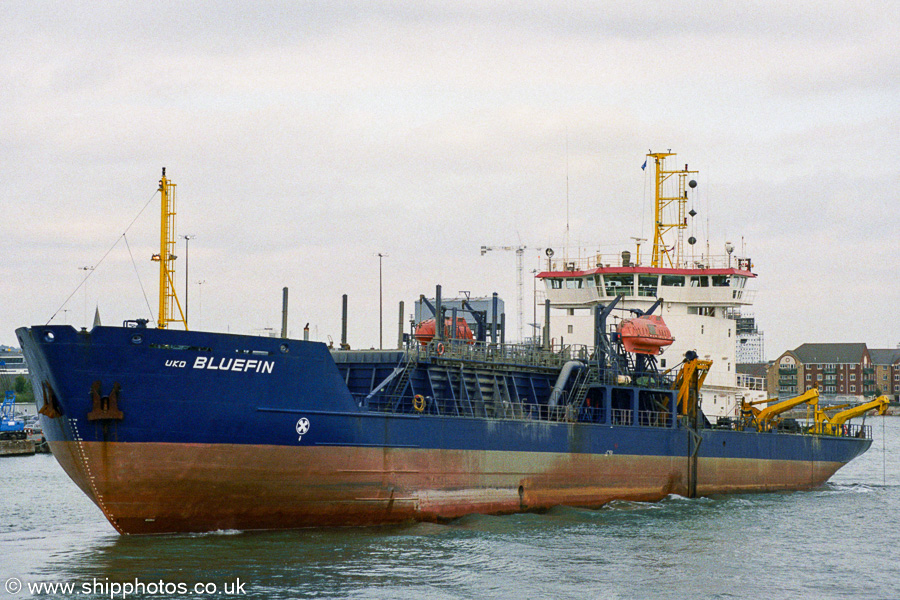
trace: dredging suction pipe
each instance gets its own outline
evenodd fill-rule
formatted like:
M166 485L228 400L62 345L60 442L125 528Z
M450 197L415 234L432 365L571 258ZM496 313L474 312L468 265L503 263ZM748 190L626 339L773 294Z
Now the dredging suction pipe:
M556 383L552 389L548 402L548 407L553 407L557 406L559 399L572 372L576 369L585 367L581 361L576 360L566 361L561 370Z

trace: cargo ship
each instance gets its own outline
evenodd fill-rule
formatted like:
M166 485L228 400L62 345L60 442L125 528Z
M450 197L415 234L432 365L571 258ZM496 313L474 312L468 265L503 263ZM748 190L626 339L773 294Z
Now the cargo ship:
M161 191L160 310L155 328L142 319L77 331L69 325L24 326L16 332L29 364L45 437L60 465L121 534L139 534L369 525L412 521L442 521L473 513L498 514L545 510L558 505L594 508L615 500L655 501L672 494L687 496L807 489L820 486L839 468L871 447L870 426L781 428L777 411L748 411L746 418L711 422L703 413L700 391L713 362L689 350L663 368L658 357L680 334L666 325L663 296L640 308L626 308L627 291L591 302L590 344L564 343L551 337L550 294L560 275L551 269L541 275L548 288L542 340L508 344L496 309L444 302L438 285L432 301L421 298L431 313L431 322L418 322L393 350L350 350L343 335L340 349L316 341L189 331L173 288L173 184L162 173ZM749 262L728 271L729 282L750 276ZM682 266L648 266L659 277ZM815 393L796 402L815 403ZM180 320L185 330L169 327Z

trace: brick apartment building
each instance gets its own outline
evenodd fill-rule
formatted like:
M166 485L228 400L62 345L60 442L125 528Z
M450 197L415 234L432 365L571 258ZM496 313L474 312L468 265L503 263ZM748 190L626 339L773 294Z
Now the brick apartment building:
M876 394L883 394L892 396L895 401L900 400L900 348L893 349L869 349L870 356L875 367L875 376Z
M766 374L766 388L770 396L785 398L801 394L815 385L819 385L819 392L824 399L839 402L861 402L883 394L890 396L896 401L900 396L900 349L869 349L865 343L836 343L832 344L806 344L785 352L772 363Z
M767 389L772 396L785 397L795 396L817 385L823 398L840 402L861 402L880 393L890 393L879 384L875 361L865 343L809 343L785 352L775 360L767 373ZM893 384L893 377L900 374L896 363L879 373ZM875 351L880 362L886 359L880 351Z

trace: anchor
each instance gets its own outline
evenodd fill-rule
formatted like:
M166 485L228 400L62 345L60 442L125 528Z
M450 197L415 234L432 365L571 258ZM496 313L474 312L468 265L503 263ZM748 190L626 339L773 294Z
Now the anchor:
M62 413L58 401L52 388L48 382L44 381L42 384L42 395L44 399L44 404L38 412L52 419L58 418Z
M115 382L112 390L108 396L101 396L101 382L98 380L93 383L91 387L91 392L93 403L93 410L87 414L88 421L105 420L122 420L124 416L117 406L118 393L121 387L119 383Z

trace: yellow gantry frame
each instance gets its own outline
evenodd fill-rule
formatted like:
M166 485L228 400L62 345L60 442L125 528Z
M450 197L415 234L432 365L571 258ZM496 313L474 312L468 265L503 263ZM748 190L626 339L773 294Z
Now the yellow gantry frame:
M683 258L683 230L687 228L686 214L685 210L687 201L686 186L687 174L699 172L690 170L671 171L665 170L665 159L676 154L669 152L663 153L650 153L646 156L655 160L655 204L654 237L651 267L675 267L682 266ZM677 196L667 196L664 190L664 184L674 174L677 179ZM677 232L671 246L667 245L664 236L673 229Z
M176 322L182 323L187 331L187 323L175 291L174 281L175 239L175 185L165 178L165 168L163 168L159 186L161 197L161 216L160 253L158 259L160 264L158 328L165 329L169 323ZM174 318L176 307L180 318Z

